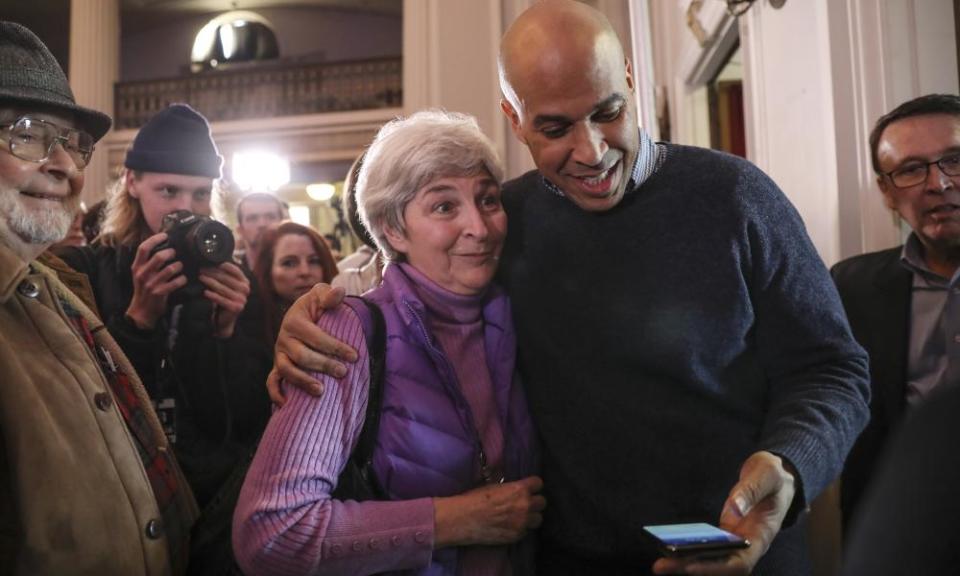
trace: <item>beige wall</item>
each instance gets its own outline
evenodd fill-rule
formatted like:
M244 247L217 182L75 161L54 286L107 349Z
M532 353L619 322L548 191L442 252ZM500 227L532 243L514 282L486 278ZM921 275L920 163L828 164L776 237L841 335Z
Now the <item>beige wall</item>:
M827 0L809 0L805 2L794 0L779 10L755 8L740 20L740 28L744 59L745 91L745 117L747 121L748 157L769 174L781 187L803 216L809 234L823 259L829 263L839 260L839 195L834 127L833 89L830 71L830 37L827 22ZM796 41L803 38L802 46Z
M472 0L405 0L404 5L404 106L406 113L429 107L440 107L476 116L481 128L494 142L500 154L504 154L506 130L498 108L499 96L496 57L502 26L500 2L476 2Z

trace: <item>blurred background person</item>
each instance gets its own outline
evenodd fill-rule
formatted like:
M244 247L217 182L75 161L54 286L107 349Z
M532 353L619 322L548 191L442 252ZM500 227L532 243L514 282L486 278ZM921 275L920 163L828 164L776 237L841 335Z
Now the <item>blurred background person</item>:
M339 238L334 233L326 233L322 236L326 242L336 262L342 258L342 246Z
M291 221L273 224L264 230L259 239L259 249L254 268L254 273L263 308L267 341L271 344L275 341L284 314L291 304L318 282L330 283L338 273L335 261L324 239L313 229Z
M381 287L364 296L384 313L387 344L377 440L372 457L372 474L388 500L344 501L331 497L364 424L370 376L362 320L348 305L326 312L319 325L361 352L343 380L324 377L325 391L320 399L292 389L285 405L274 414L247 477L235 515L233 544L246 574L369 574L403 569L415 574L532 574L528 529L539 526L543 507L533 428L515 366L515 340L508 299L492 282L506 232L506 216L500 203L501 164L493 147L471 116L441 112L424 112L384 125L369 151L361 173L358 196L361 212L382 251L390 258Z
M86 210L83 216L81 226L84 237L87 244L91 244L99 235L104 214L106 207L106 200L101 200Z
M340 271L331 286L343 288L347 295L358 295L380 285L384 262L372 237L360 219L356 198L356 186L365 153L355 160L344 182L343 209L347 217L347 222L352 233L364 243L356 251L339 262L338 267Z
M284 212L283 205L277 197L268 193L257 192L246 195L239 200L236 207L238 242L238 247L242 245L242 249L235 252L234 259L248 271L253 271L259 254L261 236L268 227L284 219Z

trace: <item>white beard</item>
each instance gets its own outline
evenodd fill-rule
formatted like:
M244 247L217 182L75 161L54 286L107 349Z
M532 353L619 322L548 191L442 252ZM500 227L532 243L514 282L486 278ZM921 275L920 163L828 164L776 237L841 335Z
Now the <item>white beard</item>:
M62 240L68 233L73 220L79 208L80 200L79 194L65 200L59 205L52 203L49 210L28 210L23 204L17 191L7 190L0 192L0 217L4 218L10 231L18 235L23 242L30 244L50 244Z

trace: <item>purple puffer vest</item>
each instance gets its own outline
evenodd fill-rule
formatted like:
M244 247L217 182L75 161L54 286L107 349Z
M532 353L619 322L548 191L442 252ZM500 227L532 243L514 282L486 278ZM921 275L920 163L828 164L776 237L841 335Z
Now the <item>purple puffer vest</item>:
M460 494L483 484L481 472L481 447L471 411L460 388L453 367L428 329L427 310L413 288L413 281L397 264L386 267L382 286L365 294L364 298L377 304L383 313L387 336L381 420L372 464L378 480L388 497L396 500ZM505 481L520 479L539 471L535 435L523 389L515 372L516 343L508 298L497 286L491 286L483 306L485 350L504 438L503 470ZM413 573L432 576L457 574L457 548L435 550L431 566ZM530 561L517 551L512 556L515 566Z

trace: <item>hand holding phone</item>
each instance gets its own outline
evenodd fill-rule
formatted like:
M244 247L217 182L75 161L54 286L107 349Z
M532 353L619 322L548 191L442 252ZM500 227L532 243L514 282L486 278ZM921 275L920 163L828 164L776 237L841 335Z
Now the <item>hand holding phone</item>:
M652 569L655 574L695 573L705 576L748 576L776 537L794 497L796 472L790 463L771 452L760 451L751 455L741 468L740 479L730 492L721 512L719 525L729 531L734 531L749 540L749 547L729 550L724 554L705 559L701 556L663 556L655 562Z
M749 541L737 535L706 523L691 523L687 524L675 524L646 526L642 529L656 541L660 550L664 555L674 557L696 557L703 558L725 556L735 551L749 547Z

